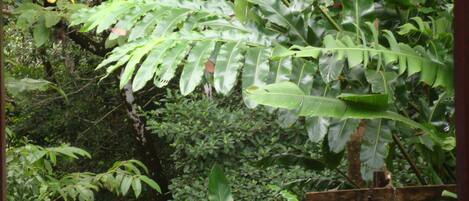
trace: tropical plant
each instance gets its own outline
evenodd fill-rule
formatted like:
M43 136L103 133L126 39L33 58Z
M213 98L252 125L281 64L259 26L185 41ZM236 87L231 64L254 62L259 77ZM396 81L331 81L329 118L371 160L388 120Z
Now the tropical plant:
M188 95L203 83L205 92L210 96L211 86L220 94L233 96L242 91L246 105L253 108L259 105L268 105L266 110L277 114L278 119L258 118L265 123L277 122L284 128L303 126L306 131L298 140L290 142L295 146L306 144L306 132L311 142L322 142L324 155L332 154L343 155L347 143L355 130L364 130L361 148L362 172L367 181L371 179L371 172L385 167L396 173L395 161L400 159L394 148L401 141L405 142L402 149L417 157L416 161L424 176L418 180L421 184L454 182L454 116L452 76L452 0L391 1L377 0L350 1L342 0L239 0L229 1L199 0L170 0L146 1L142 0L94 2L90 7L59 0L55 2L38 1L34 4L24 3L17 9L19 27L32 33L36 46L47 46L55 27L59 30L65 26L69 29L81 28L82 32L97 33L88 42L95 45L94 39L106 39L104 51L98 51L100 56L111 50L97 68L106 68L106 77L120 73L120 88L145 94L156 92L154 87L143 90L151 80L156 88L168 86L171 81L176 82L183 95ZM182 152L188 156L204 157L219 156L224 140L240 142L252 133L234 133L243 139L234 139L231 132L220 134L218 130L199 122L188 121L192 127L158 121L163 110L157 110L149 129L175 147L172 157L181 158ZM191 193L202 199L208 198L203 193L207 172L213 163L199 165L202 161L187 162L187 169L176 161L175 166L184 170L183 175L171 181L175 199L185 199L181 194ZM309 153L255 155L254 161L266 157L277 163L287 162L298 167L318 158L310 152L319 152L312 144L298 149ZM203 149L204 139L193 139L193 128L214 133L204 133L211 144L209 149ZM254 172L258 175L265 174L247 163L240 172ZM196 179L186 172L195 169L205 177ZM324 163L313 163L317 167L331 166L332 162L324 159ZM187 181L194 181L191 188L181 188ZM233 192L235 198L243 199L244 193ZM229 177L236 170L230 169L227 161ZM287 188L294 193L302 193L301 190ZM208 114L195 110L201 117ZM189 114L177 110L184 117ZM239 150L228 145L228 150ZM275 194L286 191L275 189ZM215 112L214 116L227 117ZM171 120L166 113L164 120ZM233 118L249 122L243 118Z
M152 78L156 87L163 87L175 76L179 63L183 66L179 84L182 95L187 95L200 84L205 74L210 74L210 69L204 70L206 64L214 63L213 84L218 93L228 94L236 84L237 72L241 70L242 88L246 89L253 85L262 89L252 93L245 101L248 106L254 107L259 103L288 109L278 111L286 126L297 120L297 115L308 116L306 120L311 140L318 142L328 134L332 150L339 152L343 150L343 146L359 122L346 119L375 119L365 123L367 128L362 147L362 160L368 173L383 167L388 150L386 145L390 142L390 123L381 119L396 120L423 131L424 135L419 134L412 137L432 151L435 145L449 152L454 148L453 128L442 130L432 125L441 94L451 97L452 87L451 35L447 34L451 27L443 24L451 21L451 2L406 3L379 1L339 1L335 3L324 1L237 0L232 3L228 1L134 1L108 1L91 9L84 9L73 15L71 25L83 24L82 31L91 31L95 29L98 34L111 29L108 39L108 46L118 45L97 68L107 67L107 75L122 67L120 85L121 89L132 80L133 91L139 91ZM423 94L426 110L419 109L410 113L405 109L414 106L410 102L417 100L410 94ZM425 12L432 13L436 18L427 18L411 12L429 4L434 6ZM399 13L387 17L383 14L394 8L400 11L399 5L407 11L407 18ZM407 21L410 15L419 28L408 22L397 28L390 21L395 20ZM412 37L396 37L395 32L404 36L417 33L426 36L412 42ZM444 121L453 115L448 109L439 119ZM290 81L299 86L281 84L285 81ZM430 112L429 119L425 119L426 111ZM331 99L317 96L323 96L342 99ZM398 129L391 132L405 132ZM273 91L283 93L274 95Z
M324 190L348 186L343 177L335 175L333 171L324 171L324 166L319 162L321 149L318 144L309 143L307 134L303 130L302 124L296 124L288 128L282 128L275 123L276 117L263 110L250 110L243 108L242 99L239 94L233 94L230 98L214 97L210 99L201 97L193 94L190 99L183 97L174 91L165 96L167 100L161 100L161 108L147 112L147 120L148 130L160 137L161 142L169 146L169 155L164 158L170 161L165 162L165 166L171 167L164 170L169 175L173 175L170 181L170 188L174 200L206 200L209 196L208 190L209 186L208 179L214 164L218 164L224 171L230 183L233 199L248 200L270 200L275 201L282 200L279 194L273 192L267 185L275 185L299 195L311 190ZM302 163L300 158L295 165L287 160L300 157L309 158L308 162Z
M30 144L20 147L8 148L7 153L7 163L8 169L7 178L9 186L8 191L8 200L55 200L59 199L68 200L93 201L95 192L102 190L107 190L119 195L127 195L132 188L135 197L139 197L143 187L142 182L157 191L161 192L157 183L145 175L147 171L146 167L140 162L136 160L118 161L106 172L97 174L89 172L65 173L60 174L56 169L59 162L76 160L82 157L91 158L90 154L81 149L65 145L57 147L45 148L35 145Z

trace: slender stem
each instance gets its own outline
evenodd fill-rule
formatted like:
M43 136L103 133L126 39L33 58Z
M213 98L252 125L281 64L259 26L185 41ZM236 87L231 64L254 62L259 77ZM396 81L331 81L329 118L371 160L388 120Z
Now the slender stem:
M337 23L328 13L326 9L321 6L318 6L321 12L326 18L334 27L336 30L342 32L343 30Z
M421 172L418 169L415 163L410 157L410 156L406 150L405 149L402 143L399 138L396 134L392 134L393 139L396 144L408 163L410 164L411 168L414 172L416 175L418 180L421 185L425 185L427 184L422 176Z

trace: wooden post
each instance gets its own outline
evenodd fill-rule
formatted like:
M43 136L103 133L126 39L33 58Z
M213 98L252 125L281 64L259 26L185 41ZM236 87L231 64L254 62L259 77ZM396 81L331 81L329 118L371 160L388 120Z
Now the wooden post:
M455 31L455 49L454 53L455 69L456 93L455 99L456 105L456 141L457 173L458 195L459 200L464 201L469 201L469 120L468 122L469 114L469 65L469 0L455 0L455 19L454 23Z
M358 128L356 129L355 133L351 135L349 142L347 144L347 163L348 167L347 172L349 178L359 187L356 188L366 187L365 184L364 180L362 179L361 170L360 152L362 139L365 131L364 125L364 121L361 121Z
M306 201L424 201L445 200L441 195L444 190L455 192L457 187L454 185L441 185L439 186L421 186L411 187L395 188L382 188L364 189L344 190L334 191L320 192L312 192L306 194Z

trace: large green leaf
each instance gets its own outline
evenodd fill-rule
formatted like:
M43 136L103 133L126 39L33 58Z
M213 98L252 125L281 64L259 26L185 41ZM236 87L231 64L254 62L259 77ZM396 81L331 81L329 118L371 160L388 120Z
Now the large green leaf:
M360 159L362 162L362 164L368 172L366 173L371 173L375 170L379 170L385 166L385 158L387 157L389 149L388 143L392 142L392 135L390 129L384 124L386 124L385 120L377 119L379 120L369 120L365 121L365 133L362 141L360 155ZM366 176L369 174L365 174L365 178L370 180L370 176Z
M33 31L33 38L36 46L39 47L43 45L49 41L50 33L50 29L46 27L44 20L41 20L34 26Z
M340 60L333 56L324 56L320 58L319 63L319 69L324 82L328 83L339 79L339 77L342 72L344 65L344 61Z
M394 96L394 87L392 87L392 83L395 82L396 79L398 75L394 72L387 72L371 70L365 70L365 75L367 82L371 84L371 89L373 93L380 93L389 94L389 98L393 98Z
M336 97L348 103L349 104L356 104L361 106L359 107L366 107L369 109L384 110L388 109L388 95L386 94L369 94L361 95L344 93Z
M291 57L285 57L281 58L277 61L273 61L270 66L270 76L269 83L274 83L286 81L289 81L292 73L292 66L293 66Z
M50 28L55 25L60 21L61 17L58 13L59 12L49 11L44 13L45 25L48 28Z
M205 68L205 64L210 56L215 47L215 42L211 41L203 41L196 44L192 49L188 57L187 62L184 67L180 80L180 86L181 94L187 95L193 91L202 79L203 73Z
M259 48L252 48L248 49L245 59L245 65L243 70L242 79L242 84L243 90L250 86L254 85L259 86L265 86L268 80L269 68L268 57L269 59L269 51L263 48L257 47ZM245 102L248 107L252 108L256 107L257 104L248 99L244 97Z
M322 56L320 57L319 62L319 70L324 82L328 83L338 79L339 75L343 72L342 71L344 67L345 50L332 50L329 52L324 52ZM331 35L327 35L324 39L324 46L327 48L331 48L346 47L343 43L338 40L335 40Z
M291 12L289 8L283 4L281 0L248 0L251 2L259 6L259 7L267 19L272 22L276 24L286 28L292 32L292 34L299 38L302 44L310 44L307 40L307 30L304 24L303 20L299 14L294 12Z
M319 117L308 117L305 122L309 139L313 142L319 142L324 139L325 136L327 135L330 123L331 118Z
M339 153L343 151L345 147L347 142L350 140L350 136L355 132L357 128L359 123L359 119L346 119L341 121L335 120L334 119L329 127L328 136L328 140L329 146L332 152Z
M220 51L217 58L214 75L214 86L217 92L227 95L231 90L235 86L238 75L238 71L242 64L241 61L243 57L241 53L241 42L232 42L223 45L220 49Z
M209 199L211 201L233 201L232 193L231 192L230 185L228 180L225 176L222 169L219 165L214 165L211 171L209 179L209 189L208 187Z
M304 93L308 94L310 93L313 86L314 76L316 72L318 67L317 64L312 62L301 59L295 58L297 59L293 59L293 66L291 78L291 82L295 83L296 84L304 91Z
M383 118L402 122L414 128L420 129L429 134L434 133L430 129L408 118L393 112L384 110L370 109L366 107L362 107L358 104L349 104L346 102L339 99L316 96L307 96L298 86L293 83L287 82L283 82L265 86L263 87L252 86L246 89L246 93L250 99L259 104L274 107L283 108L291 110L296 110L300 116L308 116L331 117L342 119L379 119Z
M66 98L68 98L67 97L63 90L56 85L46 80L38 79L25 78L19 79L19 80L9 76L8 77L8 73L5 77L5 86L8 93L14 96L18 95L24 92L33 91L45 91L51 88L54 89Z
M317 64L307 61L303 59L296 58L292 60L288 59L289 57L279 58L279 61L274 61L271 67L271 83L286 81L289 79L297 84L304 92L308 94L311 90L313 86L314 74L317 69ZM278 117L277 121L282 128L286 128L290 127L297 121L299 117L297 111L293 110L279 109L277 113Z
M355 1L343 0L342 2L344 6L344 18L342 22L343 25L353 24L359 26L360 26L363 17L367 15L368 15L374 11L374 1L372 0L363 0ZM351 26L354 27L356 26Z
M292 72L292 61L291 57L284 57L276 61L271 62L270 69L270 74L269 83L274 83L291 80L290 79ZM297 121L298 117L298 115L296 115L295 111L291 111L283 109L279 109L277 112L277 116L278 116L277 122L282 128L286 128L290 127Z
M246 22L249 18L249 14L251 6L248 0L235 0L234 3L234 8L236 18L241 22Z

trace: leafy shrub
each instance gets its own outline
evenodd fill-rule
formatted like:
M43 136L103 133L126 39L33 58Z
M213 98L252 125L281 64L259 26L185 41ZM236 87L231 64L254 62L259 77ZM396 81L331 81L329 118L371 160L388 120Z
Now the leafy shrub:
M157 183L145 175L149 172L142 163L136 160L118 161L106 172L98 174L87 172L66 173L56 170L59 161L70 161L84 157L91 158L90 154L84 150L66 145L58 147L45 148L34 145L28 144L21 147L9 148L7 151L7 164L8 200L34 201L41 200L48 201L61 199L65 200L94 201L95 197L94 193L103 190L107 190L118 195L127 195L132 188L135 197L139 197L142 191L142 183L146 184L157 191L161 191Z
M308 137L303 130L301 124L296 124L290 128L284 129L277 124L274 116L264 111L254 111L243 109L243 106L234 104L230 106L221 107L216 99L203 98L195 101L184 98L169 95L169 101L162 108L146 113L149 130L170 145L172 152L170 156L173 161L177 176L172 179L170 187L174 200L207 200L208 177L211 168L216 163L225 168L225 172L232 185L235 200L279 200L278 196L269 189L269 184L290 188L300 195L313 188L310 184L321 180L319 176L310 170L306 170L299 166L283 167L276 165L264 168L259 168L258 161L266 157L270 157L277 154L295 153L308 156L313 158L318 156L320 148L316 145L308 142Z

